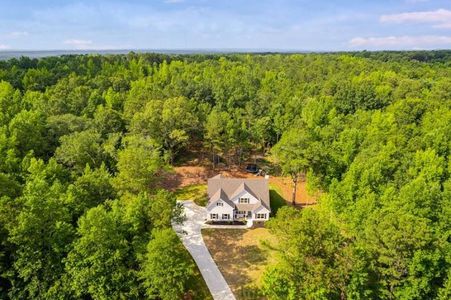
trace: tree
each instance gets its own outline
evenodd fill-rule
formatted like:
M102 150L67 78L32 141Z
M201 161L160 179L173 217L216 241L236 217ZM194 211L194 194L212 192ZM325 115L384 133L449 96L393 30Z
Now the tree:
M86 130L90 128L92 122L88 118L84 117L77 116L72 114L63 114L61 115L49 116L46 121L47 136L53 152L60 144L60 138L64 136L69 135L76 132L80 132Z
M22 80L23 85L26 90L37 91L44 91L46 87L51 85L54 84L54 79L53 74L50 73L47 69L43 68L39 69L29 69L25 74Z
M90 96L91 89L83 84L83 79L80 77L73 74L58 81L58 82L46 91L48 98L46 110L49 115L53 115L70 113L76 115L82 115L83 111L87 107Z
M281 167L283 173L290 176L293 182L292 204L295 205L298 180L302 174L305 174L310 165L310 158L311 154L309 151L311 140L310 136L301 128L294 128L284 133L280 141L273 147L272 152Z
M265 155L266 153L267 147L267 143L270 141L271 137L271 119L268 117L264 117L260 118L256 119L258 120L254 120L251 129L252 135L257 144L261 147L262 151L262 154Z
M130 298L140 298L140 293L137 274L135 257L130 243L127 239L127 225L121 221L121 209L118 203L112 203L111 211L102 205L93 208L80 218L77 233L78 237L66 259L66 268L69 284L68 288L73 295L78 298L89 297L93 299Z
M148 191L157 180L156 174L165 166L165 164L160 154L160 146L155 142L140 136L131 136L126 139L124 148L118 152L118 157L117 168L118 172L114 182L115 188L121 193L129 192L137 194L144 191Z
M21 96L19 90L14 90L13 86L9 83L4 81L0 81L0 125L7 125L12 118L19 112L20 112L22 108L20 100Z
M175 232L171 229L165 229L161 230L154 230L152 233L153 239L149 242L142 266L142 270L140 276L146 289L147 296L151 298L159 298L166 300L179 299L187 289L187 284L194 274L194 265L190 256L182 244Z
M27 180L22 197L15 201L21 206L9 232L9 242L15 246L13 269L8 273L11 284L10 294L12 298L47 298L49 292L59 281L64 272L63 260L70 248L74 235L70 214L62 199L64 192L64 186L57 180L52 180L46 176L50 170L45 168L40 172L32 173Z
M160 190L154 195L152 195L150 199L151 203L150 218L152 221L154 227L158 229L170 228L172 222L182 222L184 218L183 213L183 207L176 203L176 198L174 194L165 190Z
M106 168L103 163L98 169L92 169L88 164L81 175L77 177L74 183L68 186L66 199L68 207L71 207L72 216L74 225L80 216L89 209L103 203L107 200L111 200L116 198L116 194L111 182L112 177Z
M28 151L33 150L36 155L40 157L45 157L48 155L47 151L47 147L45 132L45 118L41 113L34 111L28 111L24 110L16 114L9 124L10 141L21 155L25 155Z
M99 105L96 110L94 114L94 125L98 132L105 136L111 133L119 133L124 131L125 127L120 113L110 108Z
M173 251L181 245L172 233L160 236L184 217L171 192L159 190L161 170L188 151L192 154L203 153L197 146L201 142L212 155L214 164L221 158L228 164L242 161L253 151L269 150L284 175L293 178L293 204L299 179L305 174L309 186L321 189L317 205L311 210L283 210L268 225L278 241L274 245L280 256L264 277L263 287L270 299L450 299L451 245L450 241L451 197L450 165L451 115L450 51L444 51L373 52L273 55L168 55L164 54L86 55L0 60L0 298L22 299L27 298L49 299L74 298L98 299L113 298L178 298L187 290L184 282L191 266ZM161 258L171 254L168 272L163 273ZM146 248L153 238L152 254ZM171 285L178 277L181 284ZM151 276L145 277L145 265Z
M101 145L102 141L100 134L93 130L84 130L86 131L77 132L64 136L60 138L61 145L55 150L55 156L58 161L68 166L81 173L87 165L95 168L100 166L105 156Z
M280 255L280 259L277 264L265 273L263 279L263 289L270 299L344 299L348 298L359 299L367 299L372 297L373 291L368 288L369 282L374 279L364 255L358 249L353 248L353 244L340 233L340 228L330 221L322 212L309 208L299 211L289 207L283 207L278 212L277 217L267 223L273 234L278 237L279 242L276 247Z
M177 154L179 150L185 146L198 124L198 120L194 112L194 106L192 102L182 97L177 97L164 100L152 100L147 103L145 110L141 113L136 113L133 118L130 127L130 131L135 134L141 134L158 142L167 150L171 159Z
M228 163L229 150L233 148L241 140L237 138L239 134L239 130L237 121L233 119L231 115L224 111L221 111L216 108L214 108L211 112L207 118L207 121L205 125L205 135L204 137L206 144L211 150L213 158L213 167L215 166L216 158L216 152L226 156Z

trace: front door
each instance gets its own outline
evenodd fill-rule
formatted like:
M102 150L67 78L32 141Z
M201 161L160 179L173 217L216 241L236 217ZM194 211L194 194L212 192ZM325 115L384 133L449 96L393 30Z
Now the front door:
M252 218L252 211L248 211L247 216L247 218Z

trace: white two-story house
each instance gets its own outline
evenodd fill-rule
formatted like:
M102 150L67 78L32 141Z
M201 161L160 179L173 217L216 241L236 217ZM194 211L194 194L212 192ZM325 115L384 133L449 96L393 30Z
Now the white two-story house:
M206 208L208 213L207 221L232 221L236 220L255 221L265 221L269 219L270 211L270 203L268 183L268 179L252 179L230 178L225 178L220 175L208 179L208 194L209 200Z

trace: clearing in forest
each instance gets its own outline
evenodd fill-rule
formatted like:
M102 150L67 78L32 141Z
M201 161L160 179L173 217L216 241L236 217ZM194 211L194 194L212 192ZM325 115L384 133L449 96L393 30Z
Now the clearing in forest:
M247 173L241 168L216 168L214 171L212 168L203 166L181 166L172 168L174 171L165 175L162 183L164 188L171 190L176 192L178 200L193 200L199 205L205 205L207 200L206 197L206 186L208 178L220 173L223 177L244 178L256 178L256 175ZM270 185L271 199L275 195L287 203L291 204L292 191L293 189L291 178L279 176L270 176ZM306 206L315 204L319 196L319 192L312 194L307 191L307 182L301 179L298 183L296 197L296 205Z

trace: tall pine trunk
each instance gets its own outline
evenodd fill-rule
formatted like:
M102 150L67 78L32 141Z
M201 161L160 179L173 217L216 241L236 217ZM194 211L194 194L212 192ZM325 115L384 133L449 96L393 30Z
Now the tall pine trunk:
M293 181L293 188L292 201L292 205L295 206L296 197L297 189L298 177L297 175L293 175L292 177Z

